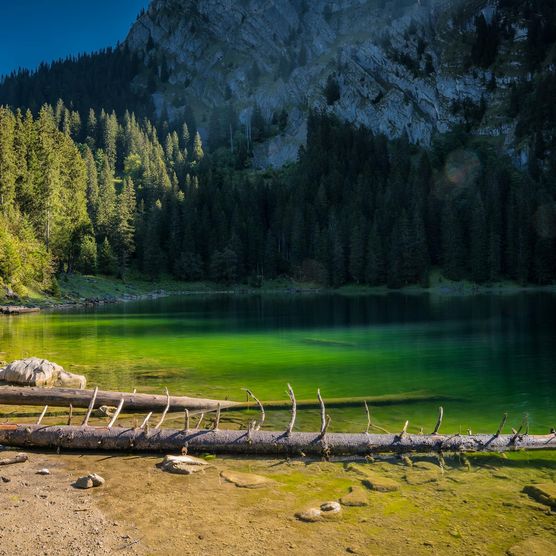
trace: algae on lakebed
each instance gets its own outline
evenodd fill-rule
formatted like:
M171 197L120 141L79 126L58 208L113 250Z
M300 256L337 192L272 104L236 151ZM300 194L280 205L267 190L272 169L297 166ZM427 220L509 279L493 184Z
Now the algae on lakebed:
M137 526L148 553L213 554L343 554L348 548L359 554L379 555L404 554L504 554L512 547L532 537L544 539L545 543L556 543L554 515L547 506L538 503L522 492L526 484L556 481L556 451L541 454L519 453L503 458L471 458L470 470L460 464L458 457L447 458L445 470L436 481L417 485L408 484L404 478L408 468L396 459L368 464L369 469L399 483L400 491L387 493L368 491L368 507L344 507L338 520L305 524L295 519L295 513L308 507L319 507L323 502L338 500L349 492L350 487L361 485L362 477L351 471L344 462L219 458L210 461L214 468L195 476L176 476L162 473L155 465L161 457L109 457L100 455L60 456L73 476L94 470L108 479L104 489L91 493L104 511L115 520L128 522ZM262 490L239 489L222 480L219 474L224 470L253 473L272 479L272 485ZM429 466L415 465L411 472L429 472ZM414 464L435 459L414 457Z

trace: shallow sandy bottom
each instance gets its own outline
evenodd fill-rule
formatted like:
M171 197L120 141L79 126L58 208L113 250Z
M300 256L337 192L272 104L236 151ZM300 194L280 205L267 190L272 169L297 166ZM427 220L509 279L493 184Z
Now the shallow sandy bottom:
M456 458L447 458L445 470L419 464L423 462L436 463L435 458L413 458L413 469L396 460L363 464L368 468L399 483L400 491L385 493L367 490L367 507L344 507L338 520L305 524L293 517L297 511L345 496L351 486L361 486L361 477L347 468L347 462L219 459L209 460L213 467L193 476L170 475L155 467L162 457L31 453L28 463L0 468L0 475L13 479L8 483L0 483L0 554L118 554L213 555L232 554L261 555L276 554L311 555L356 553L368 555L423 554L499 555L526 540L525 550L514 554L550 554L556 542L556 515L521 492L525 484L556 482L556 455L514 454L509 458L480 456L469 458L471 468ZM222 470L248 471L275 480L271 486L254 490L239 488L219 477ZM87 472L97 472L107 479L104 488L77 492L70 483ZM41 477L34 472L47 466L53 474Z

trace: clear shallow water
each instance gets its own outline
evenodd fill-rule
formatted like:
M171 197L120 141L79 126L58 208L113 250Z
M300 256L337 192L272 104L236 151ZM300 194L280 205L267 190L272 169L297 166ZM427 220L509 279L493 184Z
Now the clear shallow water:
M494 432L504 412L510 412L509 426L517 427L524 413L529 413L533 431L547 432L556 422L556 295L548 293L527 294L454 298L417 295L354 296L324 295L312 296L180 297L109 306L75 312L45 313L0 319L0 359L9 360L34 355L56 361L70 371L86 374L90 384L99 384L102 388L162 392L165 385L171 393L243 399L242 387L249 387L260 399L286 399L285 386L290 381L299 399L315 398L317 386L327 398L407 393L421 391L447 398L443 403L446 413L444 430ZM379 406L373 409L376 422L395 431L409 418L412 430L433 428L439 401ZM362 408L330 408L334 430L358 430L365 427L366 419ZM307 409L298 415L299 428L316 428L319 412ZM287 421L287 412L272 412L269 423L279 426Z

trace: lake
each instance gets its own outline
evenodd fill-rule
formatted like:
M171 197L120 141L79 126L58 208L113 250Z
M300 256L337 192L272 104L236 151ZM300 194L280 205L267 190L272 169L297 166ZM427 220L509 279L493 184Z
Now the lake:
M360 296L331 295L198 296L174 297L61 312L49 312L0 319L0 359L8 361L29 356L44 357L88 377L89 385L97 384L102 388L163 393L166 386L172 394L195 395L244 400L243 387L251 389L261 400L287 399L286 384L291 383L298 399L314 399L319 387L325 399L415 393L435 399L371 407L375 423L396 432L409 418L411 432L433 430L439 405L445 406L444 432L495 432L504 412L509 412L508 426L518 427L524 413L530 414L531 431L547 433L556 423L556 295L544 292L460 297L396 294ZM363 406L330 408L331 430L356 431L367 427ZM317 429L319 411L309 409L298 412L298 429ZM272 411L267 414L269 426L283 426L288 421L287 411Z

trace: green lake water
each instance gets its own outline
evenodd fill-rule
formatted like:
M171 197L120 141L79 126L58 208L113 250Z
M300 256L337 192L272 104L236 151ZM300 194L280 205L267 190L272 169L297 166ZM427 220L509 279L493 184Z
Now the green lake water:
M299 399L315 398L318 386L326 398L412 393L417 391L440 397L442 401L403 403L372 408L376 423L396 431L409 419L411 431L432 429L440 403L445 407L444 431L495 431L504 412L509 412L508 427L518 425L524 413L529 413L532 432L548 432L556 423L556 295L549 293L523 293L512 295L490 295L467 297L392 294L380 296L307 295L277 296L187 296L120 304L69 312L51 312L0 319L0 361L32 356L47 358L88 377L89 385L99 384L100 388L163 393L166 385L172 394L195 395L244 400L243 386L249 388L262 400L286 399L286 384L291 383ZM367 424L363 407L331 408L332 430L363 430ZM314 429L318 424L318 410L305 410L298 413L298 429ZM269 413L269 425L280 426L288 421L287 411L273 411Z

